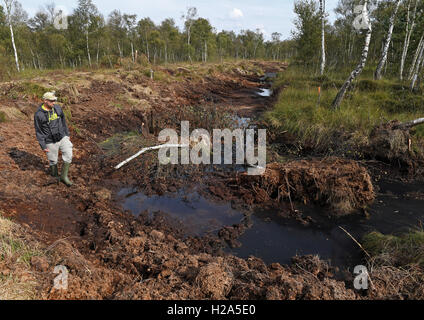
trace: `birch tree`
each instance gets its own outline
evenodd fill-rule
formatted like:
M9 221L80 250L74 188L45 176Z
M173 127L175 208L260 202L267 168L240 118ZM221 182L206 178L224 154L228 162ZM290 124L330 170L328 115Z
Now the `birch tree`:
M86 48L89 66L92 67L90 50L89 41L89 35L90 29L94 29L98 23L99 25L100 16L97 8L92 2L92 0L79 0L77 10L76 8L74 14L84 33L86 42Z
M374 77L377 81L381 79L381 74L384 66L387 61L388 52L389 48L392 38L393 31L396 18L401 2L401 0L396 0L395 4L395 8L390 18L390 23L389 28L385 42L383 50L382 55L379 62L375 72Z
M320 74L323 75L325 70L326 62L325 43L325 0L320 0L321 23L321 63Z
M197 16L197 8L195 7L190 7L189 9L188 7L187 13L182 15L182 19L186 20L185 21L185 26L187 34L187 38L188 56L189 60L192 61L191 54L190 55L191 35L191 30Z
M418 60L421 50L424 45L424 32L423 35L421 37L417 48L412 61L408 75L408 79L410 80L412 79L416 64Z
M132 61L135 62L134 42L134 38L135 30L136 25L137 15L133 15L125 14L123 16L124 25L126 33L127 39L128 37L130 41L131 51Z
M151 35L155 28L154 22L149 18L142 18L138 23L138 32L142 39L144 39L145 44L145 48L148 61L150 62L150 52L149 43L151 40Z
M410 21L410 9L411 1L413 0L409 0L408 2L407 15L407 19L406 32L403 49L400 64L400 80L403 80L403 76L405 63L409 49L410 41L415 25L416 16L418 4L418 0L415 1L415 5L414 10L412 16L412 21Z
M20 67L17 50L15 42L14 32L13 30L12 21L13 9L16 2L15 0L3 0L3 1L5 5L7 21L9 25L11 37L12 45L13 47L15 60L17 71L20 72Z
M349 77L341 88L337 95L332 104L332 109L339 109L340 105L343 100L347 90L351 85L354 80L360 75L364 68L368 57L370 41L371 40L372 28L370 20L368 13L368 0L365 0L361 12L356 12L361 14L355 21L356 28L361 29L365 29L366 31L364 48L363 48L360 62L357 66L352 72Z
M124 37L125 37L124 24L123 18L121 12L118 10L113 10L109 15L107 24L108 22L109 31L110 29L113 36L113 38L117 40L116 41L117 46L120 59L121 58L123 58L123 50L121 47L121 43Z
M411 90L413 90L418 79L418 77L422 67L424 58L424 43L421 47L414 70L412 74L411 85Z

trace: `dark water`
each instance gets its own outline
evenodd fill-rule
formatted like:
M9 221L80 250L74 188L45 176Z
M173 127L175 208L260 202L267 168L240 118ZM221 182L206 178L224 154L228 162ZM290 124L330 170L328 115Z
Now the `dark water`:
M175 195L152 196L148 197L142 193L134 193L132 188L127 188L121 190L118 196L123 197L122 203L123 209L131 211L135 216L147 210L151 218L156 212L161 211L167 214L172 218L182 222L187 229L187 234L200 236L210 232L216 232L225 225L231 225L239 223L243 218L243 214L232 209L230 204L218 204L208 200L201 196L196 192L187 194L182 191Z
M424 200L412 199L404 195L402 191L411 188L417 191L419 186L406 185L397 183L383 183L376 201L369 209L369 217L361 216L354 216L333 220L325 217L326 213L323 209L314 207L303 207L301 212L312 217L318 222L309 227L304 227L280 217L272 212L257 212L252 215L253 227L245 232L239 240L244 245L240 248L229 251L240 257L247 257L251 255L259 256L265 261L269 263L273 262L288 263L293 255L318 254L321 258L331 260L332 265L343 267L353 267L361 262L362 255L361 251L351 238L339 227L341 226L360 242L364 235L373 231L378 231L384 234L397 234L421 227L421 223L424 219ZM424 193L424 184L420 186Z
M359 248L347 234L338 227L342 226L359 241L364 234L374 231L379 231L386 234L403 232L418 227L424 219L424 200L412 199L407 194L411 192L424 192L424 185L414 185L382 182L380 186L381 190L375 203L369 209L370 217L360 216L355 216L332 220L326 217L326 213L323 209L314 207L301 207L301 212L312 217L318 222L310 226L304 226L297 222L279 216L278 212L268 211L257 211L248 217L252 226L237 240L243 245L239 248L233 249L227 248L226 251L243 258L253 255L261 258L267 263L278 262L284 264L289 263L292 257L296 255L317 254L323 259L331 261L332 265L343 267L353 267L361 262L362 255ZM195 192L186 195L183 191L173 195L155 196L148 197L141 193L131 193L133 189L122 189L119 196L123 197L122 204L124 208L137 215L146 210L152 215L157 211L162 211L167 213L171 219L176 219L186 226L189 235L203 235L209 232L216 233L221 227L240 223L244 218L243 213L233 209L229 203L216 203L206 199Z

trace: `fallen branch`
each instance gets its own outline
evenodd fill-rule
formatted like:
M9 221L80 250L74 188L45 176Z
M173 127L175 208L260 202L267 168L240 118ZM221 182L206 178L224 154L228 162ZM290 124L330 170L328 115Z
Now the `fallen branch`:
M350 233L343 228L344 227L339 226L339 228L343 231L358 245L364 252L370 259L371 257L371 256L363 247Z
M370 259L371 259L371 256L363 247L350 233L343 228L344 227L339 226L339 228L343 231L359 246ZM375 288L375 287L372 280L370 275L367 269L366 272L366 273L369 280L373 289Z
M413 127L424 123L424 118L421 118L407 122L401 123L393 127L395 129L408 129Z
M115 167L115 171L119 169L126 164L138 157L142 154L148 151L161 149L164 148L173 148L184 147L188 147L188 145L168 144L164 144L166 145L161 145L152 147L144 148L134 155L121 163Z

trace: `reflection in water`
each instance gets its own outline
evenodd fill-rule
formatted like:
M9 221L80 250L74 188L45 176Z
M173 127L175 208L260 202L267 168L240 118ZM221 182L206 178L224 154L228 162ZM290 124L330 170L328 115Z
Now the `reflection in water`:
M391 184L383 183L381 187L381 191L374 205L369 208L370 218L356 215L336 220L326 219L326 212L322 209L314 207L301 207L303 215L311 215L317 222L307 228L296 222L282 217L275 211L257 211L248 218L253 225L238 240L243 246L233 249L227 248L226 251L243 258L253 255L263 259L267 263L278 262L284 264L289 263L292 257L296 255L316 254L325 260L331 259L332 265L352 268L361 262L361 253L359 247L338 227L341 226L351 233L359 242L363 235L376 230L386 234L407 231L417 226L424 218L424 200L407 198L408 187L415 192L424 192L424 185L409 186L398 183ZM182 190L175 195L154 196L148 197L141 193L131 193L132 189L123 189L119 195L127 196L123 201L123 207L136 215L146 210L151 214L160 210L165 212L172 218L179 220L188 228L190 235L202 235L208 232L217 233L221 227L240 223L244 217L242 213L231 208L230 203L218 204L208 200L196 193L185 194Z
M117 196L127 196L123 202L123 209L131 211L135 216L147 210L151 218L155 212L161 211L167 214L172 218L176 219L183 223L187 229L189 235L203 235L208 232L216 232L225 225L231 225L240 223L244 216L243 214L232 209L230 204L217 204L204 198L197 193L185 194L181 191L176 195L167 195L159 196L157 195L148 197L142 193L131 194L132 189L123 189Z
M242 258L246 258L252 255L262 258L267 263L278 262L284 264L289 264L293 256L300 255L317 254L322 258L326 260L331 258L331 263L336 266L354 266L356 262L360 260L359 253L355 245L350 239L346 239L346 235L337 227L328 230L319 229L315 227L304 227L300 225L289 221L271 212L257 212L251 216L253 227L245 232L238 240L243 245L239 248L229 250L227 251Z
M270 97L272 94L272 90L270 89L265 88L261 88L259 92L257 92L257 94L263 97Z

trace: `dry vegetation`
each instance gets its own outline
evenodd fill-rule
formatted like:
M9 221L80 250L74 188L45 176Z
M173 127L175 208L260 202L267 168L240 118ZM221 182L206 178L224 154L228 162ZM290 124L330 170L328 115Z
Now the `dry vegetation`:
M42 256L43 253L36 242L30 241L24 230L18 225L2 217L0 211L0 300L21 300L34 299L39 296L36 289L37 281L31 268L31 261L33 257Z
M386 235L376 232L366 235L363 240L364 248L373 256L368 262L372 284L371 297L377 298L404 299L420 300L424 298L424 272L423 268L424 264L424 232L416 230L399 236L390 235Z

